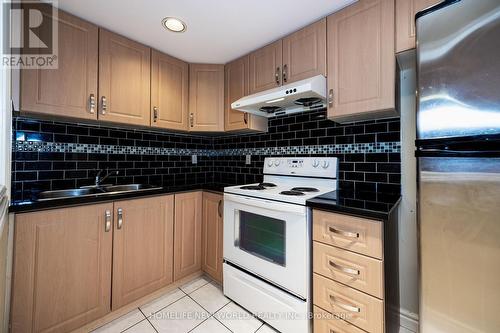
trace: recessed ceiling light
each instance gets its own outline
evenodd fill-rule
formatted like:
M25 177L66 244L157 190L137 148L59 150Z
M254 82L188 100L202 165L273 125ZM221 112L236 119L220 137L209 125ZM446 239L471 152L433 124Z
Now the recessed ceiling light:
M162 20L162 25L168 30L175 32L182 32L186 31L187 27L186 24L179 19L174 17L167 17Z

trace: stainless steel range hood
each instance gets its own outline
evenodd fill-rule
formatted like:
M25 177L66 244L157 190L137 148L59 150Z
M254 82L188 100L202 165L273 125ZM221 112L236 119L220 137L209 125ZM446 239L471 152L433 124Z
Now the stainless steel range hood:
M246 96L232 103L231 108L236 110L261 116L268 117L298 112L314 110L326 107L326 96L327 92L326 79L322 74L314 77L289 84L269 90Z

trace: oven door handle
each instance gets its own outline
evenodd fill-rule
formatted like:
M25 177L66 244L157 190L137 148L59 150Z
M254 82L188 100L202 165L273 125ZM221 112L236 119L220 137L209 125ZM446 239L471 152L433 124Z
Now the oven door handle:
M281 202L272 201L268 200L242 196L224 193L224 202L228 203L232 202L233 203L260 208L273 211L291 213L295 215L306 216L307 212L307 207L300 205Z

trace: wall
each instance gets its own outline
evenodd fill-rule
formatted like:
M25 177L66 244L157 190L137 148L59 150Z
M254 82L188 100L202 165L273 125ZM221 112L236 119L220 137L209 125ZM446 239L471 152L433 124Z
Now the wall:
M269 133L258 134L236 135L215 138L214 143L214 148L217 152L214 163L214 169L218 171L214 175L214 181L224 183L250 183L262 180L263 159L267 156L335 156L339 158L339 172L340 186L345 189L350 189L358 191L377 191L391 193L400 193L400 124L399 119L390 119L353 123L341 125L326 119L326 110L310 112L272 118L269 122ZM252 162L249 166L245 164L245 154L252 154Z
M401 176L402 188L402 199L399 211L399 243L400 291L401 325L415 332L418 332L419 294L418 278L419 274L418 267L417 226L416 207L417 183L415 149L416 127L416 99L415 95L416 85L415 51L409 51L398 55L398 61L403 70L400 74L401 88L401 126L402 130L401 145L402 172Z
M93 184L98 169L119 170L119 176L107 179L112 183L144 183L158 185L166 185L205 184L211 181L212 165L206 150L212 148L212 139L207 137L160 132L117 128L115 127L47 121L42 121L16 117L13 121L14 132L12 172L13 171L12 193L14 200L30 200L40 191L57 189L72 188ZM197 165L193 165L190 160L193 154L199 156Z
M400 193L400 164L399 119L392 119L340 125L326 119L326 110L276 117L270 120L268 133L228 135L213 137L128 129L94 125L34 120L25 118L15 118L13 124L15 131L13 141L13 195L16 200L31 200L42 190L70 188L93 184L97 169L118 169L121 175L108 180L119 183L145 183L168 186L175 185L215 183L231 185L258 182L262 180L263 161L266 156L337 156L340 161L339 171L340 187L361 191L377 191L393 193ZM246 166L244 157L248 154L252 155L252 163ZM191 164L191 155L198 155L198 165Z

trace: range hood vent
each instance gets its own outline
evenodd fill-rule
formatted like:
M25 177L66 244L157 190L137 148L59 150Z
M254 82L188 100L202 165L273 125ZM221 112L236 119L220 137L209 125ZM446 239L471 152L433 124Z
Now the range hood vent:
M232 103L230 108L240 111L266 117L270 117L298 112L309 111L319 109L326 107L326 77L319 75L314 77L296 82L244 97Z

